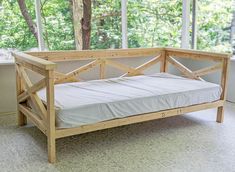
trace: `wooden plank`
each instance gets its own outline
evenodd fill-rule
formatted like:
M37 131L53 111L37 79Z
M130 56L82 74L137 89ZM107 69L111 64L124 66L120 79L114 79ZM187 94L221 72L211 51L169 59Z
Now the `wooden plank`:
M128 66L119 62L111 60L107 60L107 58L105 61L107 65L111 66L125 72L129 73L142 74L134 69L136 68L130 67Z
M16 92L17 96L18 96L23 93L24 90L21 76L20 75L18 69L17 71L18 67L16 63L15 65L16 75ZM27 124L27 120L25 115L19 110L19 105L20 101L18 99L17 101L17 112L18 122L18 126L23 126Z
M87 64L80 67L79 68L72 71L68 73L62 78L54 82L56 83L54 84L63 83L78 75L83 72L87 71L93 68L97 65L100 64L101 60L100 59L96 59L98 60L95 60Z
M230 60L229 59L225 59L223 62L223 67L221 77L221 86L223 90L222 94L221 95L221 100L225 100L226 98L227 92L228 78L229 68L229 64Z
M147 57L156 56L159 52L164 51L164 48L158 47L160 48L138 48L122 49L118 49L92 50L86 50L78 51L80 50L58 51L51 51L45 52L47 51L41 52L24 52L30 55L54 62L61 61L83 60L95 59L100 58L100 59L115 58L128 58L143 57Z
M39 114L44 121L46 118L46 110L44 106L44 105L41 100L37 95L38 94L30 92L30 87L34 86L33 85L28 77L28 76L23 67L21 65L18 69L20 72L20 76L21 74L22 79L24 82L24 84L27 90L26 92L28 93L33 103L34 107L34 109L35 107L37 112L41 112Z
M194 75L198 77L201 76L209 74L214 72L222 68L222 64L221 63L210 67L204 68L193 72Z
M143 71L156 64L162 60L162 59L161 55L160 55L156 57L137 67L132 69L134 69L133 73L132 71L128 73L123 74L121 77L129 76L133 76L143 74Z
M50 163L54 163L56 160L56 148L55 127L56 123L55 122L55 114L54 97L54 71L50 70L49 69L46 79L46 85L47 103L47 129L48 151L48 159Z
M230 60L228 59L224 59L223 62L223 67L221 77L221 86L223 91L222 92L221 96L221 100L226 100L227 91L228 79L229 68L229 64ZM222 123L224 120L224 106L220 106L217 111L217 116L216 120L218 123Z
M37 73L44 76L46 75L46 70L40 68L36 66L29 63L23 61L19 59L16 59L15 62L17 64L24 67L25 68Z
M46 86L46 80L45 78L41 80L34 84L30 87L29 86L28 91L32 93L36 93L38 91L42 89ZM21 102L25 100L30 96L27 91L25 91L19 95L18 96L18 102Z
M154 65L161 61L161 56L160 55L143 64L136 68L137 71L140 72L141 72Z
M187 58L191 58L197 60L211 60L220 61L225 58L231 58L232 55L231 54L223 53L218 53L210 52L195 50L188 49L176 48L172 48L168 47L164 49L166 50L166 51L169 56L177 56Z
M218 57L208 56L189 53L179 52L167 51L167 56L175 57L179 58L183 58L196 60L207 61L205 60L219 62L223 59L220 57Z
M166 72L167 70L167 65L166 52L164 52L166 51L162 52L161 57L160 71L161 72Z
M196 79L199 80L199 78L194 75L192 71L179 62L173 58L171 57L167 57L167 61L177 68L179 71L188 77L192 79Z
M46 70L53 69L57 68L56 67L56 64L52 62L36 57L31 55L20 52L12 52L12 56L13 56L17 59L21 60L33 65Z
M146 114L142 114L134 116L118 119L111 120L93 124L89 125L85 125L77 128L61 129L57 129L56 132L56 138L60 138L79 134L86 133L99 130L116 127L130 124L153 120L157 119L164 118L191 112L213 108L220 106L223 106L224 102L225 101L220 100L215 102L209 103L201 104L185 107L167 110L151 113Z
M61 79L66 77L66 74L60 72L54 71L54 77L55 75L54 81L55 83ZM63 83L68 82L78 82L81 80L74 78L76 77L71 77L71 78L63 82Z
M102 60L100 64L100 79L104 79L105 77L105 68L106 64L105 60Z
M38 115L37 115L30 110L30 109L25 106L21 104L19 104L19 110L25 115L26 115L29 120L46 135L47 135L47 130L42 120L40 119L39 119Z

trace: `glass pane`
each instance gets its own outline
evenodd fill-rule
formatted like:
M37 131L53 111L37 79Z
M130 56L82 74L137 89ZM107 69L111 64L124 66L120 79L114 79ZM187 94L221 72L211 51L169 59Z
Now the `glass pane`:
M138 0L128 0L128 37L129 47L144 47L165 46L169 46L180 47L180 42L182 22L182 0L144 0L146 1Z
M92 5L92 21L91 42L91 49L98 49L117 48L121 48L121 1L119 0L105 0L107 1L101 0L94 0Z
M197 19L198 27L198 43L197 45L198 49L203 50L222 52L231 52L230 29L232 18L232 6L233 0L199 0L198 3L198 21Z

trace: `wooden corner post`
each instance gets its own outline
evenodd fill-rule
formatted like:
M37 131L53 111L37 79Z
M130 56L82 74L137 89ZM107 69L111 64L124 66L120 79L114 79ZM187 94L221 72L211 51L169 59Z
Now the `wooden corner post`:
M167 72L167 67L168 69L167 64L167 59L166 54L167 56L166 50L163 50L161 53L161 61L160 68L160 72Z
M16 75L16 90L17 106L17 110L18 122L18 126L23 126L27 124L27 119L25 115L19 110L19 102L18 97L24 90L23 86L22 79L18 70L17 69L17 64L15 65Z
M54 100L54 70L49 70L47 71L46 80L46 84L47 102L47 131L48 149L48 160L50 163L54 163L56 160L56 139L55 135L56 130L55 125L55 117Z
M224 58L222 62L224 64L222 64L223 66L221 76L221 85L222 89L221 100L226 101L227 87L228 76L229 68L229 63L230 59L228 58ZM217 112L217 116L216 120L218 123L222 123L224 119L224 106L220 106L219 108L218 106Z

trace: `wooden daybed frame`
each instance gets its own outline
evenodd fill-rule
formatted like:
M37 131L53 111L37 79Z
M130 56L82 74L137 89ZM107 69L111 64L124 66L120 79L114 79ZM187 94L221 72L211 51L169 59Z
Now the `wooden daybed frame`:
M27 124L27 119L34 123L47 137L48 143L48 158L49 162L54 163L56 160L56 139L79 134L125 125L163 118L211 108L218 108L216 121L220 123L223 122L224 114L224 104L226 96L227 87L228 67L231 55L227 54L216 53L170 48L141 48L137 49L100 50L76 51L64 51L42 52L13 52L12 54L15 58L16 73L17 95L18 119L18 125L22 126ZM54 84L69 82L80 81L75 78L81 74L81 73L89 70L98 65L99 65L100 75L100 79L105 78L105 69L107 65L125 72L123 76L132 76L141 74L144 70L160 62L160 72L167 72L169 63L170 64L175 67L185 76L193 79L202 80L201 76L212 73L218 70L221 70L221 86L223 90L220 100L214 102L195 105L186 107L182 107L151 113L132 116L120 119L115 119L75 128L61 129L57 129L55 123L54 92ZM55 71L57 65L53 62L70 61L74 61L75 60L93 60L93 61L74 70L66 74ZM209 61L213 61L217 63L213 66L204 68L193 72L174 58L176 57L196 60ZM136 68L130 67L114 60L117 58L134 58L136 57L153 57L153 59ZM43 76L44 78L33 84L25 69L33 71ZM47 99L46 107L35 92L46 87ZM28 107L25 101L29 98L33 103L36 113Z

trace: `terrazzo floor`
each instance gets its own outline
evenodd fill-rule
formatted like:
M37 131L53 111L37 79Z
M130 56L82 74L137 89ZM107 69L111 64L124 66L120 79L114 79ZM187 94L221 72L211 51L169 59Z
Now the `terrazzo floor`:
M58 159L56 164L52 165L47 162L46 141L46 137L36 128L30 125L19 129L16 125L16 118L14 114L10 115L0 116L0 172L20 172L57 171L68 172L72 171L81 172L158 172L164 171L183 172L235 172L235 104L226 103L225 122L222 124L215 123L216 113L215 109L192 113L185 115L158 120L100 131L61 139L57 140L57 153Z

